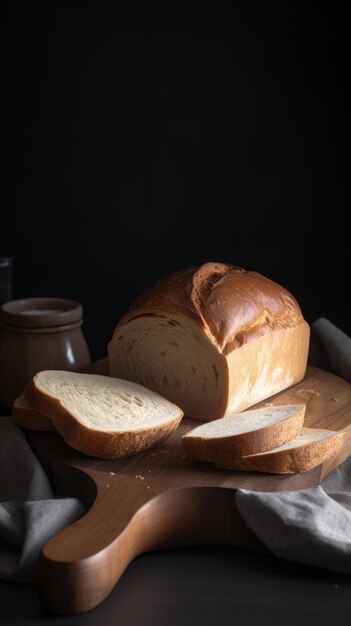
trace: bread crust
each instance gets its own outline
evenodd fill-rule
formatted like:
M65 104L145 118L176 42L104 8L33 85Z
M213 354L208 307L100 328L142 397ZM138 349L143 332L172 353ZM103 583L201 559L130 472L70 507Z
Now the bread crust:
M225 416L244 410L273 395L296 384L302 380L306 370L309 344L310 329L306 322L302 321L297 327L277 328L269 334L255 338L257 340L245 344L230 353L226 358L228 366L228 396Z
M269 279L255 272L245 270L229 264L209 262L201 266L188 268L166 276L149 287L135 300L117 325L115 331L132 319L141 315L181 315L193 319L203 330L222 353L226 355L242 345L276 329L296 326L305 321L296 300L286 289Z
M86 426L71 412L67 411L57 398L45 393L36 386L35 378L26 386L24 397L33 410L50 418L55 429L71 447L89 456L104 459L122 458L133 455L150 448L164 441L178 426L183 416L183 412L179 408L179 414L163 425L146 427L128 431L105 432L91 429Z

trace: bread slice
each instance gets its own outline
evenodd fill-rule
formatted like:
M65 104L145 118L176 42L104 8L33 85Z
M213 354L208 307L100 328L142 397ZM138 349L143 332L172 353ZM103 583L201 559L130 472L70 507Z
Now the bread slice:
M156 393L136 383L105 376L53 370L47 370L38 373L25 390L25 397L30 407L36 411L51 419L53 425L70 446L90 456L109 459L129 456L151 447L167 438L178 427L183 415L181 409Z
M226 458L223 463L219 460L214 464L219 468L244 471L256 471L270 473L287 474L308 471L322 463L341 448L346 437L346 431L335 432L323 429L306 428L302 428L297 438L286 443L270 451L244 457L230 459Z
M36 430L57 432L50 418L33 409L26 397L23 395L16 399L12 407L12 415L17 426L27 430Z
M275 448L296 437L303 425L306 406L302 404L296 405L284 405L260 408L243 412L204 424L192 430L182 437L183 449L187 457L203 461L222 462L227 458L229 462L232 458L255 454Z

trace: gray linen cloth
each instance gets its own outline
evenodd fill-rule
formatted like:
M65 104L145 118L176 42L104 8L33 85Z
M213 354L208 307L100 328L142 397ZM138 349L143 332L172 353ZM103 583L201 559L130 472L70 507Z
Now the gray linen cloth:
M351 456L345 462L324 479L320 486L294 492L271 493L255 492L240 488L236 493L236 501L239 511L247 524L264 545L280 558L287 559L351 574ZM351 339L325 318L320 318L312 326L309 363L333 372L351 383Z
M79 500L72 498L55 498L45 472L28 445L23 431L14 424L11 417L0 417L0 579L12 582L27 582L35 580L38 558L42 547L52 536L84 514L84 509Z
M273 493L262 493L239 489L236 493L236 502L241 515L249 527L267 548L281 558L310 564L351 574L351 458L326 478L321 486L293 492ZM41 548L51 536L80 517L84 512L81 502L73 498L55 499L45 473L28 445L23 432L14 425L11 418L0 418L0 579L15 582L35 580L37 561ZM321 318L312 325L310 363L330 370L351 382L351 339L326 319Z

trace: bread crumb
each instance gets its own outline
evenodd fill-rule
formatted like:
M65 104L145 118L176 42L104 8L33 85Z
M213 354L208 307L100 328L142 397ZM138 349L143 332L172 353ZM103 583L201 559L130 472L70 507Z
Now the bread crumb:
M109 487L111 485L107 484L106 483L106 487Z
M137 479L144 480L144 476L140 475L135 475L135 479Z
M116 474L114 472L110 472L110 475L114 476Z
M150 486L147 486L147 489L150 489Z
M296 392L298 393L309 393L313 395L320 396L320 393L315 391L312 389L301 389Z
M336 397L331 397L330 399L334 401L338 401L338 398Z

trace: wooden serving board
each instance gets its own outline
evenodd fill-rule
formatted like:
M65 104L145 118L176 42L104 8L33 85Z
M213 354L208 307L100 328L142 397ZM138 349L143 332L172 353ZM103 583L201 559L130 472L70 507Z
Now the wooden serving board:
M259 491L283 491L300 489L318 485L325 476L347 458L351 452L351 385L330 373L314 368L309 368L302 382L260 404L307 403L305 425L347 431L348 435L342 448L337 454L309 472L286 476L222 470L208 464L184 459L180 439L184 433L198 425L199 421L184 418L180 426L165 443L152 450L121 460L102 461L85 456L68 447L58 434L29 431L27 436L32 448L47 472L57 495L79 497L88 511L82 518L53 537L43 548L39 568L39 588L44 604L56 613L79 613L94 608L108 595L132 559L137 555L148 550L207 543L252 545L253 537L238 514L235 504L235 489L242 488Z

